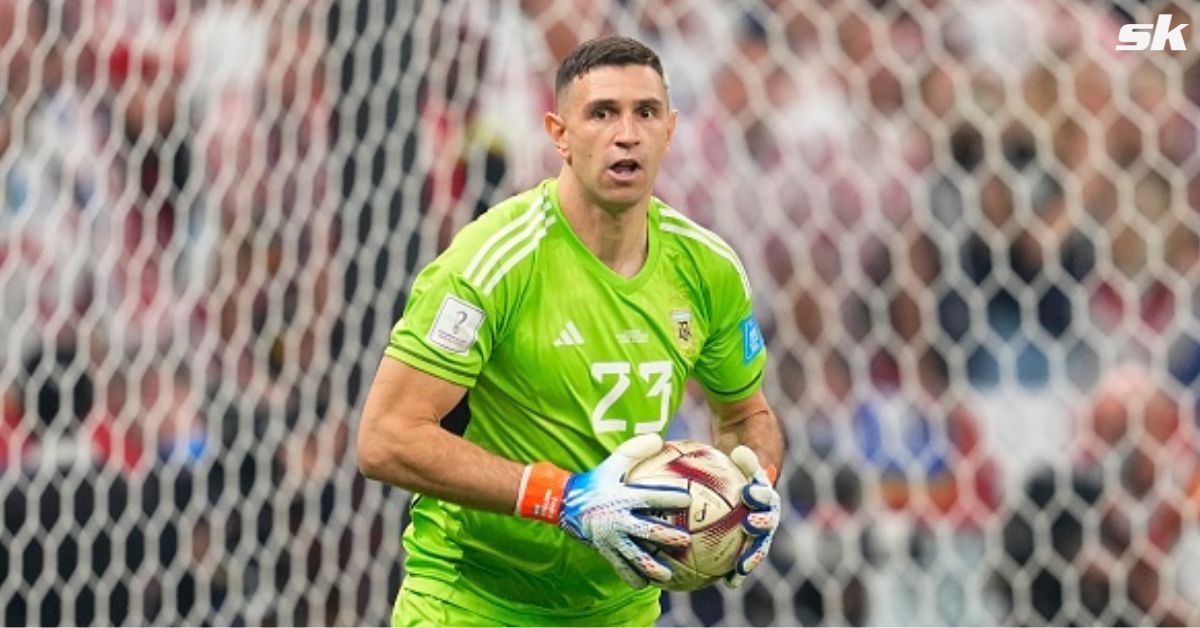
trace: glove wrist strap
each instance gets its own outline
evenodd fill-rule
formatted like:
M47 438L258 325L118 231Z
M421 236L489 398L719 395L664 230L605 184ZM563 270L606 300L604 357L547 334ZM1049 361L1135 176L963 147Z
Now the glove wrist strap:
M518 495L516 514L522 517L540 520L557 525L562 507L566 486L571 474L548 462L539 462L525 466Z

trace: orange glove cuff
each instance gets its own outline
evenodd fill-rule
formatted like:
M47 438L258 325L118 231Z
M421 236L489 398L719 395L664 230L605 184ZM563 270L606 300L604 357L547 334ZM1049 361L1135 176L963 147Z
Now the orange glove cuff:
M778 470L775 465L768 465L765 470L769 480L772 486L776 484L778 477Z
M517 514L522 517L537 519L557 525L567 482L572 474L548 462L539 462L525 466L517 501Z

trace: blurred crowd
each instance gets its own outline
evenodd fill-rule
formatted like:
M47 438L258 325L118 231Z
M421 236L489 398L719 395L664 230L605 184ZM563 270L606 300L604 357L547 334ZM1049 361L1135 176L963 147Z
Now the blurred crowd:
M344 501L354 476L342 468L351 408L331 402L341 286L334 257L339 245L338 192L330 158L333 117L327 76L326 15L313 6L280 2L176 2L0 0L0 284L0 492L5 502L1 599L5 624L333 622L338 610L332 586L319 593L311 584L319 566L326 575L347 561L320 557L346 538L320 523L338 519L329 493L340 473ZM289 589L307 595L297 607L281 609L274 597Z
M1177 22L1200 23L1193 4L1057 0L545 0L410 2L399 0L0 0L0 465L6 524L0 529L4 623L359 623L385 620L395 582L400 498L363 485L345 452L362 378L373 371L412 270L490 205L558 171L541 126L558 61L585 39L616 32L637 36L660 52L680 121L657 195L728 239L747 264L772 358L767 390L791 441L781 484L790 507L765 576L737 597L717 591L667 597L667 622L887 624L1200 624L1200 578L1185 567L1200 558L1200 459L1196 454L1200 342L1200 58L1194 52L1114 53L1119 26L1171 12ZM701 425L703 404L686 404L679 426Z
M485 206L555 171L555 156L541 136L539 112L554 106L550 78L558 60L581 40L612 32L636 34L661 53L680 122L657 192L664 200L722 234L740 252L752 277L774 362L768 388L789 433L791 466L783 476L794 515L773 558L780 584L752 586L740 610L748 621L902 625L916 623L1194 623L1200 620L1200 585L1185 567L1197 557L1196 392L1200 376L1200 301L1194 289L1200 262L1200 180L1196 175L1200 93L1200 63L1194 53L1116 54L1119 26L1171 12L1176 23L1195 21L1192 5L1052 0L723 2L700 0L600 3L527 0L507 10L451 3L438 15L432 55L454 67L453 81L431 73L418 106L437 134L421 133L431 171L425 205L438 216L440 243ZM728 598L712 593L671 599L676 621L709 623L726 616ZM705 421L703 404L693 404L682 418Z

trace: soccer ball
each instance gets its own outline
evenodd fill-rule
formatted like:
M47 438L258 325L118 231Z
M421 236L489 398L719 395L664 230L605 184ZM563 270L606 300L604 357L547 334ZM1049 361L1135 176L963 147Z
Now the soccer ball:
M672 580L656 585L672 591L691 591L707 586L731 571L747 540L741 524L748 511L741 499L741 490L748 479L726 454L708 444L692 441L671 441L656 455L643 461L629 470L624 479L626 483L685 487L692 496L691 507L685 511L649 511L649 515L687 530L691 533L691 546L685 549L665 548L650 546L645 549L668 565L672 572Z

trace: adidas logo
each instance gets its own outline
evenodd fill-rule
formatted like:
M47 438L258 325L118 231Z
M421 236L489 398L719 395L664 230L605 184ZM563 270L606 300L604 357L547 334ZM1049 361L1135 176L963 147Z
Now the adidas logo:
M553 346L567 346L580 345L584 344L584 340L580 333L572 321L568 321L564 329L561 330L556 340L553 341Z

